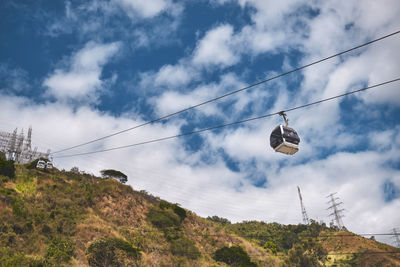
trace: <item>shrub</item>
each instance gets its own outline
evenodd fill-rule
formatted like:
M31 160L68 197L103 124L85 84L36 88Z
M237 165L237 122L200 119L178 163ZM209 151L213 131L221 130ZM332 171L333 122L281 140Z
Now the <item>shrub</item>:
M18 197L19 198L14 198L12 201L12 205L13 215L16 217L20 217L24 218L27 216L28 212L26 206L25 208L25 203L22 199Z
M289 266L299 267L306 266L321 266L317 255L316 254L306 250L302 244L296 244L289 250L288 254L288 258L284 262Z
M231 223L228 219L221 217L219 217L215 215L215 216L210 217L210 216L207 217L207 221L208 220L218 223L225 225L226 224L231 224Z
M166 201L161 201L159 204L160 209L163 210L168 209L172 209L174 213L178 215L180 218L182 222L187 216L186 210L180 207L179 204L172 204Z
M161 201L159 204L159 208L163 210L167 209L172 207L172 204L166 201Z
M277 249L276 244L270 241L269 241L265 243L263 247L266 249L272 250L270 251L275 255L277 255Z
M15 176L15 170L14 161L12 160L4 160L0 159L0 175L6 176L10 178L14 178Z
M74 252L74 245L71 241L58 237L53 239L48 247L47 252L45 257L48 264L56 264L58 265L63 262L69 262Z
M199 258L201 254L200 252L193 241L188 239L184 237L182 237L175 240L171 241L170 247L172 255L184 256L190 259L195 259Z
M186 210L180 207L176 204L173 205L173 210L175 214L177 214L180 218L182 222L186 217L188 215L186 214Z
M171 227L179 227L180 225L180 218L175 214L166 210L151 209L148 213L147 216L148 220L155 226L161 229L165 229Z
M14 252L10 249L6 247L0 247L0 266L20 266L39 267L43 267L44 265L43 261L41 259L28 257L22 253L18 252Z
M86 254L88 255L88 262L90 266L102 267L105 266L127 266L129 262L135 261L140 258L141 255L139 249L132 246L132 244L124 240L117 238L100 238L95 241L90 245Z
M237 266L246 267L257 266L255 263L251 262L250 258L246 252L239 246L233 246L229 248L229 247L224 246L216 251L214 255L214 258L216 261L220 261L232 266Z

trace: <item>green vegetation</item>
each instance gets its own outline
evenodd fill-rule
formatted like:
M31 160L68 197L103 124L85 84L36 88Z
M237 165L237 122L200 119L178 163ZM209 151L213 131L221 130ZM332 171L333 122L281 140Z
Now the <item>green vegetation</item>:
M44 261L42 258L38 257L29 257L27 256L23 253L17 252L10 248L6 247L0 247L0 266L14 267L21 266L37 267L41 267L45 266Z
M169 210L161 210L154 208L152 209L151 209L147 215L148 220L155 226L160 229L166 231L171 228L175 227L179 228L180 224L181 224L179 216Z
M119 171L111 169L106 169L108 170L102 170L101 173L102 177L105 178L113 178L119 180L121 183L125 184L128 180L128 176L123 173Z
M50 244L48 247L47 252L45 257L46 261L45 261L47 265L59 265L64 262L69 262L74 252L74 245L72 241L61 237L57 237L53 239L52 239Z
M207 220L209 220L213 222L222 224L223 225L227 224L231 224L231 223L228 219L216 216L215 214L214 216L210 217L209 215L207 218Z
M277 255L277 250L276 246L273 242L269 241L267 241L264 245L263 247L266 249L268 249L275 255Z
M186 211L186 210L180 207L178 203L174 204L164 201L162 201L159 203L159 207L161 210L172 209L174 213L180 217L180 221L182 222L186 217L187 216Z
M240 246L236 246L228 247L225 246L215 251L214 258L216 261L220 261L225 263L231 266L244 267L248 267L257 266L255 263L251 262L251 260L249 256Z
M189 259L195 259L199 258L201 254L194 242L185 237L182 228L182 223L187 216L186 211L177 204L172 204L165 201L161 201L157 207L153 207L147 214L147 218L152 224L158 228L164 233L164 237L170 242L170 249L172 254L174 255L187 257Z
M311 225L284 225L276 223L267 223L254 221L250 221L233 224L227 224L225 227L230 231L245 238L252 240L262 247L269 242L273 243L277 252L282 252L287 253L295 244L303 242L307 237L317 237L323 231L332 231L326 225L318 223L312 220Z
M124 240L117 238L99 238L90 245L87 251L88 262L90 266L102 267L113 266L135 266L135 262L140 259L141 255L139 249L135 248L128 242Z
M12 160L6 160L4 153L0 154L0 176L4 176L8 177L12 179L15 177L15 172L14 161Z
M298 267L307 266L323 266L323 262L326 260L327 252L320 244L316 243L314 239L309 238L306 242L302 243L297 243L289 250L288 257L285 262L289 266L294 266Z
M192 260L199 258L201 255L200 251L198 250L193 241L188 239L182 236L175 239L171 240L170 248L173 255L184 256Z

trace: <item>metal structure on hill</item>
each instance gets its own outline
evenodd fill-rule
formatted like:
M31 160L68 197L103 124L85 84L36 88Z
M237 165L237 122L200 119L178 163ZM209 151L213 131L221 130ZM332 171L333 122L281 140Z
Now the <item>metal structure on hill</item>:
M300 200L301 209L303 221L304 224L309 225L309 220L305 207L303 203L301 192L299 186L297 186L299 198Z
M394 228L393 229L393 237L395 240L395 244L397 248L400 248L400 237L399 239L400 234L398 229Z
M18 127L12 133L8 132L0 132L0 151L4 153L7 160L13 160L17 163L21 163L24 164L39 158L44 158L48 159L50 154L50 150L47 150L47 152L38 152L38 148L36 146L32 151L32 127L29 128L26 138L22 129L18 135Z
M338 228L341 229L344 227L342 219L345 216L341 213L346 209L339 209L338 207L344 203L342 202L336 202L340 200L339 199L338 197L334 197L335 194L338 194L336 193L332 193L326 197L331 199L326 203L330 203L332 205L326 210L333 209L333 212L328 216L332 216L335 218L331 221L335 221Z

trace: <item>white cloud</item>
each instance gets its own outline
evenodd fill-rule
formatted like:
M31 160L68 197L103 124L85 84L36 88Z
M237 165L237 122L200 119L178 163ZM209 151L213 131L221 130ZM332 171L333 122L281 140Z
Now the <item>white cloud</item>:
M197 65L202 65L206 66L213 65L219 65L223 67L229 66L234 64L238 62L239 58L231 48L232 42L233 29L231 25L221 25L207 32L202 40L200 40L194 52L193 59L193 63Z
M173 13L180 12L181 7L179 5L175 4L171 1L167 0L153 0L149 1L135 0L114 0L115 3L121 6L124 10L130 17L134 18L138 16L144 18L151 18L156 16L163 12L167 11L171 11Z
M281 1L267 0L239 0L240 6L244 7L248 5L255 8L256 12L252 14L252 20L256 23L257 27L262 28L268 28L281 27L287 18L286 16L296 10L300 5L304 5L304 2L300 0L285 0Z
M155 79L154 81L157 86L183 86L189 83L192 79L194 74L190 67L186 67L182 65L175 65L177 66L169 65L164 65L159 71L156 75Z
M107 63L110 58L116 54L119 49L120 43L100 44L89 42L80 50L72 55L66 67L57 69L48 77L44 80L43 85L48 87L47 94L54 97L58 100L91 100L96 99L95 92L101 90L104 82L100 78L103 66Z

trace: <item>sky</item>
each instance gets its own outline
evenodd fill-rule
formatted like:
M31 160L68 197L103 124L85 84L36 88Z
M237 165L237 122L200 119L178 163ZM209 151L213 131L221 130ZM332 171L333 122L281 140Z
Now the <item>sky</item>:
M400 2L396 0L330 0L322 1L284 0L280 1L260 0L151 0L99 0L77 1L24 0L18 1L2 0L0 7L0 132L33 128L32 143L41 150L57 151L135 126L258 82L391 33L400 30ZM82 171L98 175L102 169L117 169L128 175L128 184L137 190L143 190L188 209L203 217L217 215L235 222L254 220L292 224L303 223L296 186L301 188L304 204L309 217L330 224L328 195L334 192L345 211L343 221L346 228L357 233L387 233L400 224L400 83L396 82L367 91L287 113L290 126L296 129L301 139L299 152L291 156L274 152L269 145L269 134L283 119L276 116L193 135L108 152L72 157L59 157L73 154L111 148L161 138L272 113L380 83L400 78L400 33L368 46L166 119L91 144L53 155L56 168L68 170L76 166ZM378 240L390 243L390 237L381 236Z

